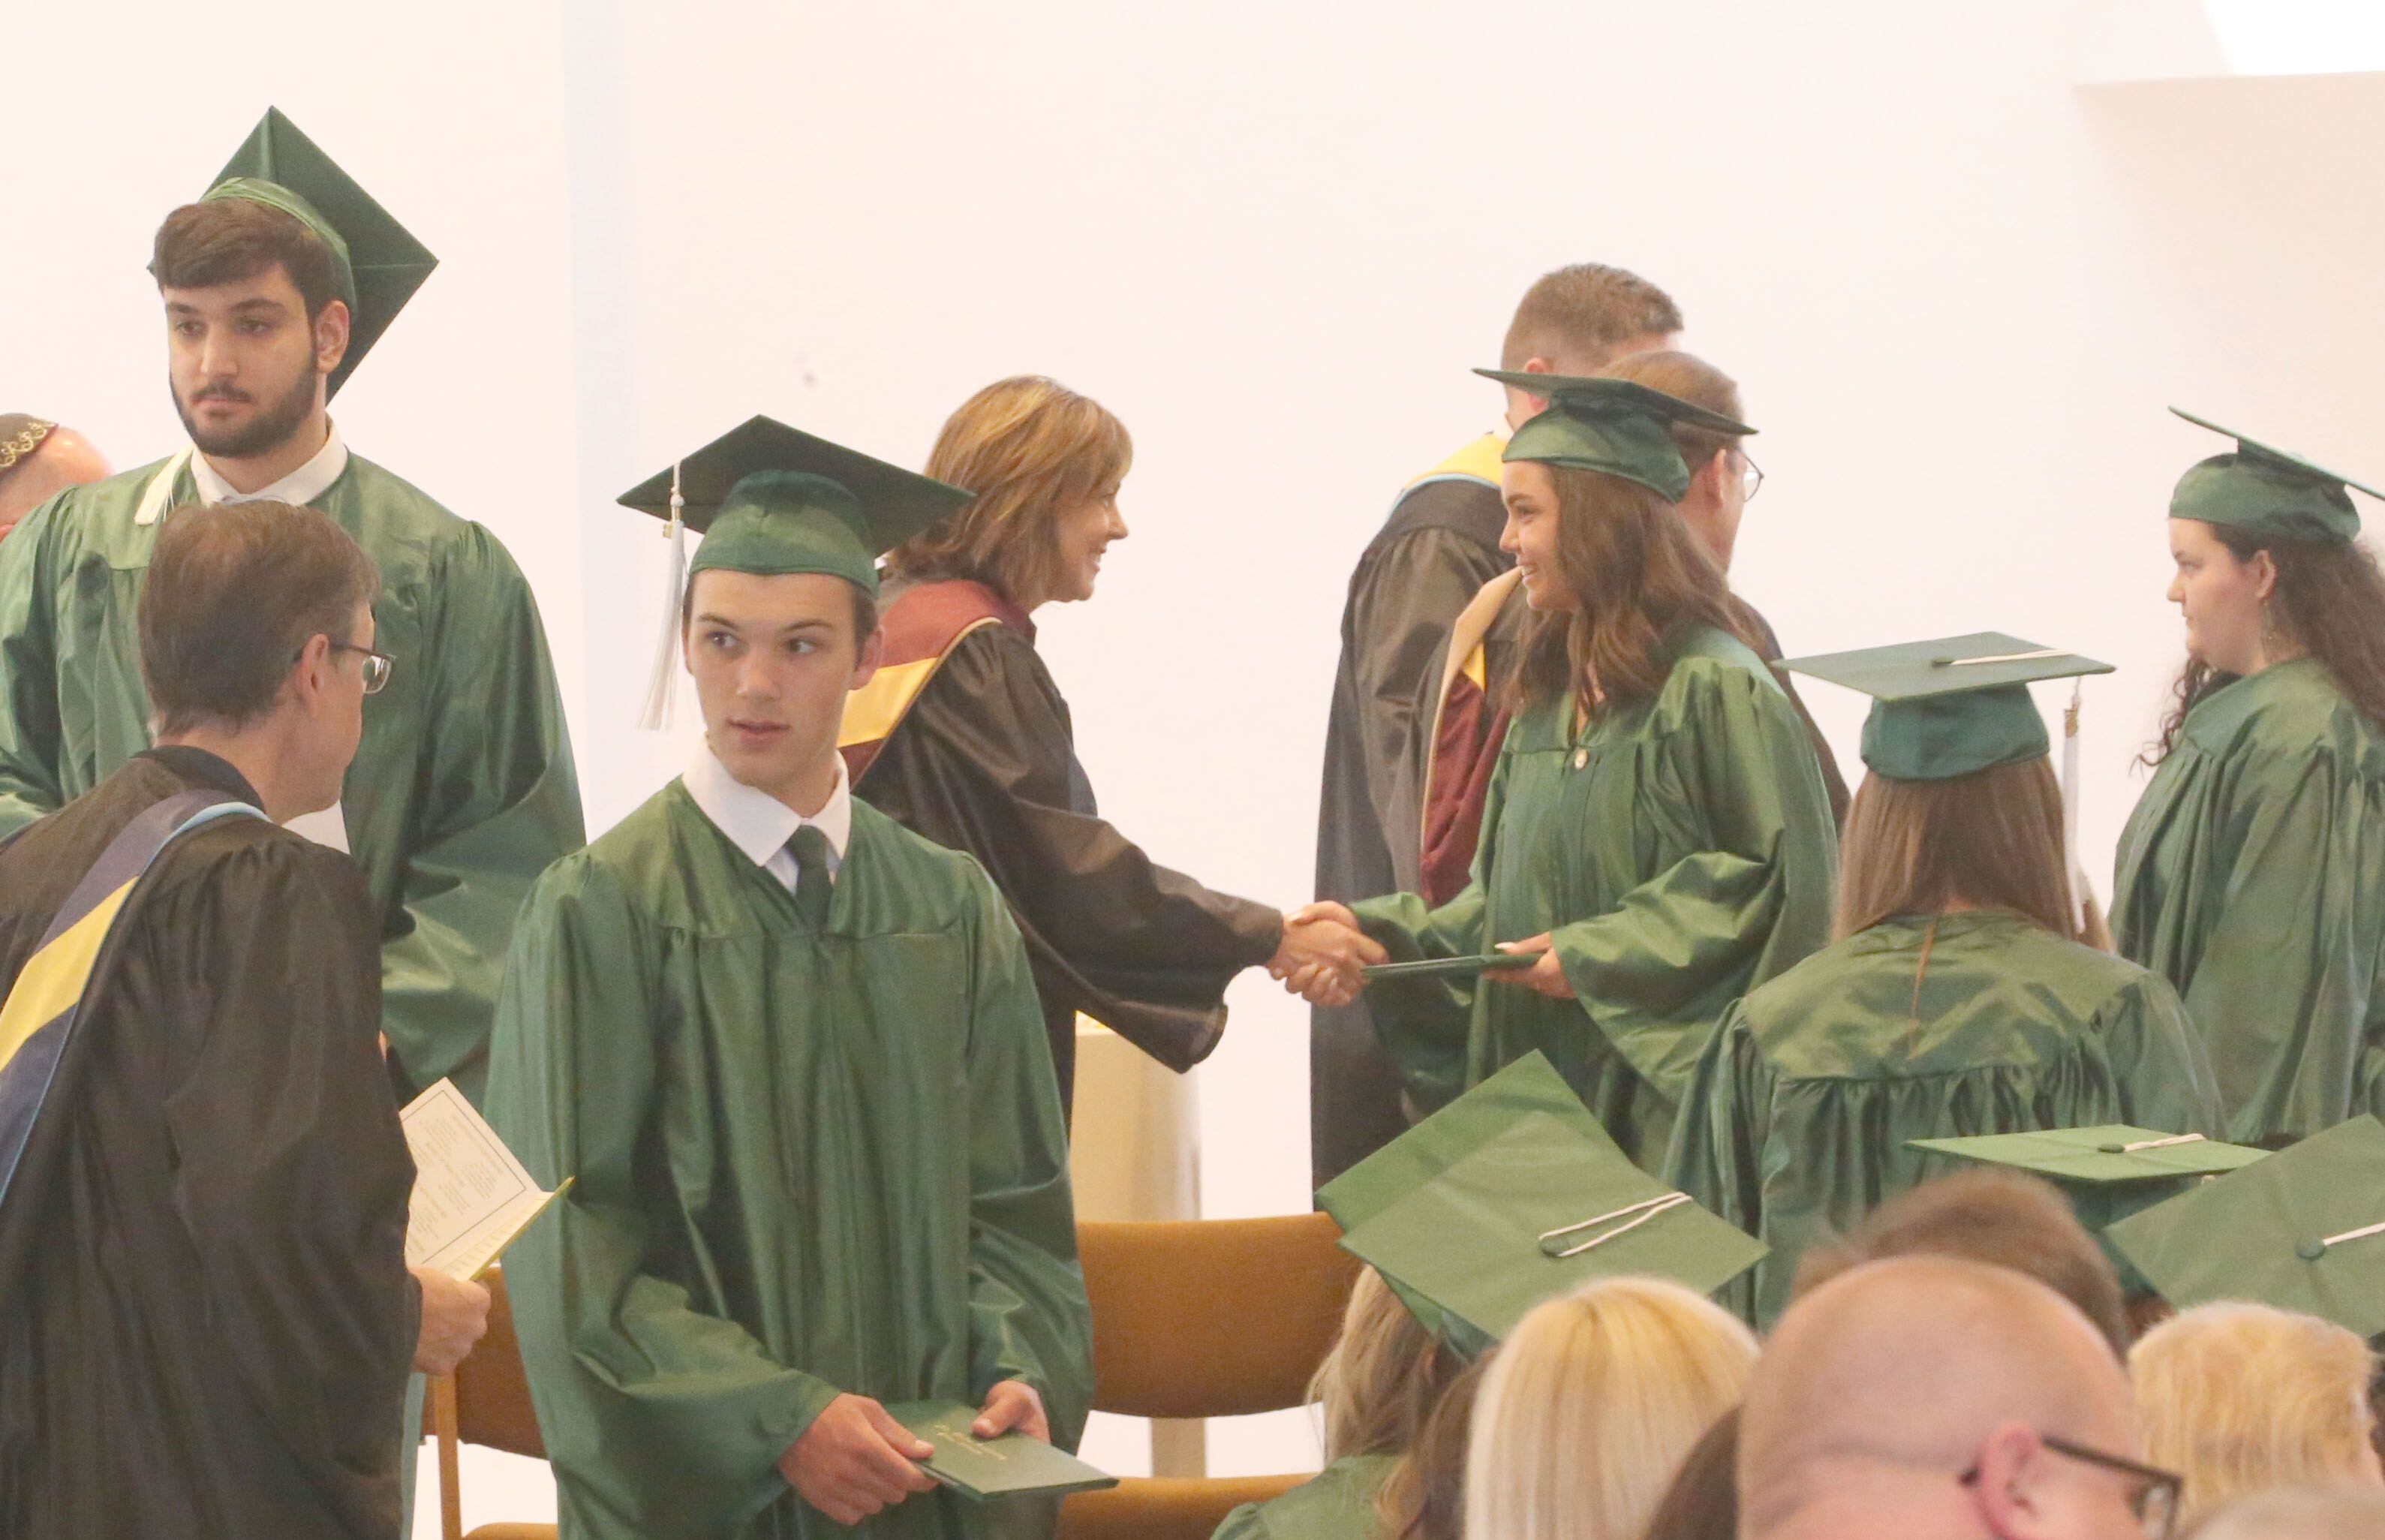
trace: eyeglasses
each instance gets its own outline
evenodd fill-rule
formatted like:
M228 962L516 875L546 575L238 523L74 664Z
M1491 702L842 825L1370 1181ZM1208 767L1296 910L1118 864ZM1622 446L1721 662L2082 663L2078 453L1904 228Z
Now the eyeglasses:
M1743 500L1754 500L1764 482L1764 474L1758 466L1743 451L1740 453L1742 467L1742 473L1743 491Z
M379 694L388 684L393 671L393 658L388 655L352 644L330 643L330 650L335 653L356 653L363 658L363 693L368 695Z
M2130 1479L2129 1507L2148 1540L2171 1540L2185 1478L2177 1473L2099 1450L2071 1441L2040 1434L2039 1440L2044 1447L2061 1456L2121 1474ZM1981 1473L1975 1465L1960 1477L1964 1485L1976 1485Z

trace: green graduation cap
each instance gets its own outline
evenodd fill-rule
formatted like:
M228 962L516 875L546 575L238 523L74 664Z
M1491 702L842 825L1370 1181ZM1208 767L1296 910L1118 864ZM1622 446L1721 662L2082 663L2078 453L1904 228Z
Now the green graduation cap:
M2237 450L2206 458L2189 470L2174 489L2168 516L2243 529L2257 533L2306 542L2341 544L2356 537L2361 520L2347 489L2356 489L2372 497L2385 498L2385 493L2323 468L2297 454L2267 444L2173 406L2169 410L2188 421L2237 441Z
M619 504L665 520L674 548L656 674L643 721L658 727L668 715L681 597L686 581L701 570L727 570L773 576L813 572L843 578L874 597L879 592L877 558L963 507L972 494L757 415L619 495ZM684 557L684 531L705 536L692 561Z
M335 394L436 265L436 258L277 108L269 108L200 201L236 197L267 205L294 217L331 250L340 293L351 311L350 343L343 361L328 379L327 393Z
M1705 1293L1720 1288L1767 1255L1767 1247L1640 1169L1616 1146L1545 1060L1536 1054L1456 1099L1318 1193L1319 1203L1344 1226L1343 1246L1376 1269L1423 1322L1471 1355L1505 1337L1533 1305L1600 1277L1630 1274L1666 1276Z
M1909 1140L1908 1147L1975 1162L2022 1171L2054 1182L2067 1193L2085 1227L2099 1231L2120 1219L2183 1193L2205 1178L2229 1172L2266 1158L2266 1151L2209 1139L2200 1134L2173 1134L2125 1125L2099 1126L1955 1138Z
M1671 434L1675 424L1743 437L1756 432L1752 427L1637 382L1615 379L1478 369L1475 372L1548 401L1547 409L1514 432L1502 458L1508 460L1529 460L1599 471L1641 484L1674 504L1688 493L1692 476Z
M2112 672L2113 666L2001 633L1985 632L1785 660L1781 667L1869 695L1876 700L1863 731L1861 756L1871 770L1895 781L1945 781L2046 755L2052 746L2043 721L2026 686L2032 682Z
M2365 1114L2116 1223L2105 1237L2164 1296L2179 1308L2221 1299L2248 1299L2321 1317L2371 1338L2385 1331L2385 1123Z

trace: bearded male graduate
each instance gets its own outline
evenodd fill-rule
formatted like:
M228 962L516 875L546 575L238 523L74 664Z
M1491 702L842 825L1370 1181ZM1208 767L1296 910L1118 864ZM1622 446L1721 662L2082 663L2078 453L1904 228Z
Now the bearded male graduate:
M535 604L518 568L495 537L346 447L327 405L432 267L432 257L279 112L269 112L202 200L171 212L156 235L153 268L162 302L171 394L192 442L169 458L58 495L33 511L0 545L0 834L81 795L149 745L150 705L135 663L134 600L162 526L184 504L269 498L320 509L351 533L378 563L384 585L374 606L383 650L408 661L366 712L363 745L339 802L298 828L355 856L361 868L383 962L385 1029L401 1101L443 1076L477 1098L497 978L512 918L538 872L585 837L558 695Z
M707 532L691 564L680 632L702 707L706 743L686 772L592 845L545 873L517 928L492 1051L491 1120L543 1183L576 1178L568 1196L508 1254L508 1285L568 1538L596 1540L812 1536L856 1523L876 1536L965 1536L987 1532L1005 1513L939 1492L913 1462L930 1450L888 1418L886 1403L931 1398L980 1406L980 1435L1015 1429L1073 1447L1091 1397L1090 1316L1076 1255L1065 1133L1044 1024L1020 936L992 881L972 858L930 844L852 796L837 745L846 695L869 681L878 658L876 557L959 505L961 492L757 417L621 499L638 507Z
M449 1370L483 1326L489 1297L478 1285L407 1274L403 1246L413 1171L378 1046L380 971L370 904L352 862L274 824L331 804L362 734L366 697L392 677L369 608L378 575L356 543L318 512L265 502L180 510L157 541L139 607L139 660L158 714L161 741L0 849L0 1534L12 1539L395 1537L400 1530L398 1413L408 1369Z

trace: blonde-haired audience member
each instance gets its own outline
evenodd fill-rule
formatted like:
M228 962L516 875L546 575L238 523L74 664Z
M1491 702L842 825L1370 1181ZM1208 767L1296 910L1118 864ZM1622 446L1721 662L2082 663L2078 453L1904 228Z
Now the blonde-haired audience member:
M1310 1392L1322 1408L1326 1468L1317 1477L1267 1503L1245 1505L1230 1512L1216 1533L1217 1540L1255 1540L1259 1537L1342 1537L1365 1540L1380 1533L1380 1493L1396 1459L1415 1444L1419 1430L1465 1363L1425 1328L1370 1268L1358 1275L1339 1336L1313 1381Z
M1467 1469L1464 1531L1467 1540L1640 1540L1686 1453L1740 1400L1758 1356L1754 1337L1742 1322L1704 1296L1667 1281L1636 1277L1604 1280L1535 1308L1511 1333L1487 1374L1474 1412Z
M2195 1531L2192 1540L2375 1540L2385 1535L2385 1493L2368 1487L2339 1486L2281 1490L2266 1493L2231 1504Z
M2375 1358L2356 1333L2319 1319L2246 1301L2195 1306L2154 1328L2133 1347L2128 1362L2150 1460L2184 1475L2181 1520L2189 1525L2241 1496L2277 1488L2318 1484L2385 1484L2373 1438L2373 1413L2368 1396Z

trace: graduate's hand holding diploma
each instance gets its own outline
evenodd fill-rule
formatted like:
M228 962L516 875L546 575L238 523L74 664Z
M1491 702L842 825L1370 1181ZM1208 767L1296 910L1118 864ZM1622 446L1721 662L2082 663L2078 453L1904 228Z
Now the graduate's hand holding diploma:
M1050 1426L1039 1391L1022 1381L1001 1381L990 1390L980 1414L970 1428L978 1438L993 1438L1007 1433L1018 1433L1047 1444L1051 1441Z
M877 1400L847 1393L836 1396L779 1459L779 1471L803 1500L839 1524L853 1525L917 1494L932 1490L937 1484L915 1461L929 1458L933 1447L899 1424Z
M1282 941L1268 966L1269 975L1285 983L1287 989L1315 1005L1343 1007L1355 998L1364 983L1360 969L1389 960L1384 947L1360 932L1355 914L1343 904L1319 901L1286 914Z
M1498 944L1497 951L1511 956L1536 955L1537 960L1529 967L1487 971L1481 976L1496 983L1528 988L1554 998L1571 999L1577 996L1553 947L1551 933L1546 933L1517 942Z

